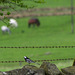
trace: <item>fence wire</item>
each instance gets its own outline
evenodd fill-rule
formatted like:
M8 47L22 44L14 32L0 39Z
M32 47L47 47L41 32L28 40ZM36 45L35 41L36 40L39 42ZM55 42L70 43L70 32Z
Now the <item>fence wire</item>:
M24 47L0 47L1 48L74 48L75 46L26 46Z
M58 59L46 60L33 60L36 62L42 62L53 61L59 61L64 60L62 61L67 60L74 60L74 58L66 58L64 59ZM13 63L22 62L26 62L24 61L0 61L0 63Z

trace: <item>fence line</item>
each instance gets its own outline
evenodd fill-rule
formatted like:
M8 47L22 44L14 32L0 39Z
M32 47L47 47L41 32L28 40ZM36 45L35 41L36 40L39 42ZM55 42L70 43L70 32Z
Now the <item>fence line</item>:
M61 16L66 15L70 15L73 13L69 12L59 12L55 13L39 13L35 14L37 13L32 13L20 14L14 14L14 16L12 15L6 15L6 17L11 18L20 18L27 17L38 16L38 17L41 16ZM74 15L75 15L75 11L73 14ZM5 17L0 18L3 19Z
M0 47L1 48L75 48L75 46L26 46L24 47Z
M74 14L75 16L75 10L72 14L71 11L71 7L63 8L65 7L59 7L57 8L42 8L38 9L40 8L36 9L31 9L27 10L23 11L25 10L20 10L21 12L19 14L19 10L18 12L17 10L18 14L15 12L13 12L9 15L8 15L4 13L5 16L9 18L20 18L34 16L58 16L69 15ZM45 13L43 12L44 13L39 13L35 12L35 13L32 11L49 11L47 12L49 13ZM4 16L1 16L1 19L4 19ZM75 7L73 8L74 10L75 8ZM52 12L48 12L50 11L52 11ZM60 11L61 11L61 12L60 13ZM22 13L22 14L21 15L21 13ZM14 15L14 16L13 17L13 15Z
M59 61L64 60L62 61L67 60L74 60L74 58L66 58L64 59L58 59L46 60L34 60L35 62L39 62L50 61ZM0 61L0 63L13 63L22 62L26 62L24 61Z

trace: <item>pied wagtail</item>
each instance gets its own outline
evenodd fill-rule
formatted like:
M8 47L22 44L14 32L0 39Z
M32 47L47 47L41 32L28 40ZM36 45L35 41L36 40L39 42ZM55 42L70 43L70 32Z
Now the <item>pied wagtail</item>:
M24 56L25 61L29 63L30 64L31 63L35 63L39 65L40 65L40 64L33 61L29 58L26 56Z

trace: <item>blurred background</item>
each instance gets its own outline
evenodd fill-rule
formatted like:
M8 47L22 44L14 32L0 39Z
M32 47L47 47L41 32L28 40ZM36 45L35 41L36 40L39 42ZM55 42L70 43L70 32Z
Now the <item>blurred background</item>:
M75 46L75 26L74 28L75 22L75 1L73 0L46 0L45 3L36 3L29 1L24 1L24 3L29 5L30 6L34 5L36 7L28 9L24 8L16 7L18 6L14 6L12 7L16 10L10 9L11 8L5 6L1 4L0 7L0 9L5 8L4 15L8 17L8 19L12 19L11 18L15 19L19 27L15 28L10 27L9 29L11 30L11 34L5 32L5 34L2 33L2 30L0 30L0 47L29 47L50 46ZM75 48L0 48L0 67L0 71L6 71L18 68L22 68L25 64L29 64L25 62L3 63L1 61L24 61L24 56L27 56L33 60L48 60L57 59L74 58L75 56ZM73 60L65 60L61 61L63 60L59 61L50 61L51 63L55 63L59 69L69 66L71 66L73 64ZM1 17L0 26L1 28L3 25L8 26L2 21L3 17L3 16L0 16ZM33 20L35 19L38 19L40 23L40 25L38 28L37 22ZM11 14L9 15L5 14L6 11L11 11ZM31 26L29 28L29 24L30 22ZM41 64L43 62L37 62ZM35 65L39 67L39 66L35 64L32 65ZM32 20L33 21L35 22L33 24ZM1 12L3 11L1 10L0 10ZM28 21L31 20L31 22ZM5 21L7 22L6 19Z

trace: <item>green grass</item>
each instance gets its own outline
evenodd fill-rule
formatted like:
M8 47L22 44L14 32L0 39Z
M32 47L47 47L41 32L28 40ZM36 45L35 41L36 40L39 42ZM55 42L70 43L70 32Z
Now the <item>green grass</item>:
M53 45L51 46L55 45L53 46L60 45L64 45L68 46L70 45L74 45L74 41L75 43L74 38L75 34L72 34L71 31L71 21L70 16L54 16L49 17L39 17L39 18L41 22L41 25L38 29L37 27L33 28L32 26L32 28L28 28L28 19L30 18L25 18L17 19L19 26L18 28L10 30L12 31L12 35L2 35L0 31L1 38L0 36L0 39L1 40L0 43L1 43L0 46L35 46L33 45L38 46L44 46ZM22 30L26 31L23 33L21 33ZM3 24L1 23L1 25L5 25Z
M27 24L30 17L29 18L25 18L15 19L18 21L19 27L15 29L11 29L12 33L11 35L2 35L1 31L0 34L0 47L2 46L3 47L17 47L21 46L19 47L28 46L74 46L75 42L75 32L73 35L71 32L71 21L70 16L51 16L49 17L38 17L41 22L41 24L39 28L35 27L36 28L30 27L32 28L28 28L28 24ZM21 49L17 48L18 49L14 48L0 48L0 57L0 61L20 61L18 60L24 61L23 56L27 56L33 59L34 60L46 60L55 59L70 58L74 58L75 56L75 52L74 48L53 48L55 49L51 48L33 48L35 49L31 48L26 48L28 49L24 48L25 49L19 48ZM18 68L19 64L20 63L16 63L12 64L13 63L9 64L1 64L0 63L1 69L2 67L1 71L5 71L6 69L3 68L4 67L9 69L6 70L10 70L10 68L9 66L13 67L11 69ZM57 64L61 62L59 61L54 62L52 62ZM47 52L50 52L50 55L46 55ZM26 31L23 33L21 33L22 30ZM64 64L67 62L62 61L61 65L63 62ZM1 22L0 21L1 25L5 25ZM58 64L59 68L63 68L62 67L62 66L60 67ZM23 62L23 65L21 67L25 64ZM42 63L41 61L40 63ZM63 67L65 67L64 65ZM72 64L72 61L71 62Z
M0 71L7 71L15 69L20 69L25 65L28 63L21 63L21 66L20 63L15 63L17 64L11 63L12 64L8 63L10 64L5 63L7 64L3 63L5 64L0 64ZM55 63L57 62L49 62L52 63L56 64L56 65L59 69L60 70L63 68L70 66L72 66L73 62L74 61L64 61L66 62L62 61L58 61L60 62ZM34 65L38 67L38 69L40 65L32 64L30 65ZM41 62L40 64L42 64Z

